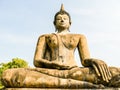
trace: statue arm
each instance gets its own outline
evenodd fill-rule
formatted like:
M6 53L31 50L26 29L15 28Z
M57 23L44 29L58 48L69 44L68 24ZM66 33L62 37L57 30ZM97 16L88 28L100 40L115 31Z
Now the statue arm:
M82 65L85 66L89 66L89 64L85 63L85 60L90 58L90 54L87 43L86 37L84 35L80 35L78 46L78 50L81 61Z
M45 35L43 35L39 37L36 47L36 49L34 57L34 65L37 67L43 67L43 64L47 63L46 64L50 62L44 59L43 58L45 53L46 45L45 39Z
M90 55L87 44L87 41L84 35L83 34L80 38L78 47L79 53L81 60L83 66L89 67L93 67L97 75L103 79L104 81L109 82L109 81L111 78L112 77L108 66L107 65L104 61L97 59L90 58Z

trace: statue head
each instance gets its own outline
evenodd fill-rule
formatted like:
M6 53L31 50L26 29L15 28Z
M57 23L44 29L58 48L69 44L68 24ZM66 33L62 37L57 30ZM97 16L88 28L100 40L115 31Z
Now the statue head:
M71 18L69 14L69 13L64 10L63 4L62 3L60 11L55 14L54 18L54 22L53 22L55 26L57 32L56 21L56 19L58 15L67 15L69 19L69 23L71 26ZM68 29L69 31L69 28Z

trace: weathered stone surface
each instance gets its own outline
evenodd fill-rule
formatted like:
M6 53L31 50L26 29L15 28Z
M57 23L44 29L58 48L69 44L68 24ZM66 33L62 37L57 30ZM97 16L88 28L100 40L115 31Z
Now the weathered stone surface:
M3 71L2 79L3 83L6 87L21 88L67 88L65 89L72 88L97 88L116 87L120 87L120 68L114 67L108 67L106 63L102 60L96 59L90 57L90 53L88 48L87 41L85 36L81 34L72 34L69 32L69 28L71 24L71 19L69 14L64 10L63 5L62 6L59 12L57 12L54 18L54 23L57 33L46 34L42 35L39 37L34 58L34 64L36 68L27 68L9 69L4 72ZM78 67L75 61L74 54L74 52L77 47L78 51L78 52L80 56L81 62L84 67Z
M53 88L55 89L51 88L7 88L3 90L103 90L101 89L63 89ZM120 88L105 88L107 89L103 89L106 90L120 90Z

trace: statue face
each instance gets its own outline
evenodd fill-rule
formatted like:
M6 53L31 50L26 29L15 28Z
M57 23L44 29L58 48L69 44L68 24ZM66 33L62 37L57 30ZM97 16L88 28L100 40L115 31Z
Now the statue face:
M58 14L56 17L56 24L55 24L57 29L59 30L57 31L62 30L69 29L70 25L70 23L68 15L64 14Z

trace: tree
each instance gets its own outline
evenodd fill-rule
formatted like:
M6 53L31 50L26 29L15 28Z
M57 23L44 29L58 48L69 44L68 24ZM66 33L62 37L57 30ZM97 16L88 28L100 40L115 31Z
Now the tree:
M4 87L1 82L1 77L3 72L8 69L13 68L24 68L28 67L28 63L24 60L19 58L13 58L12 61L11 61L7 63L0 63L0 89Z

